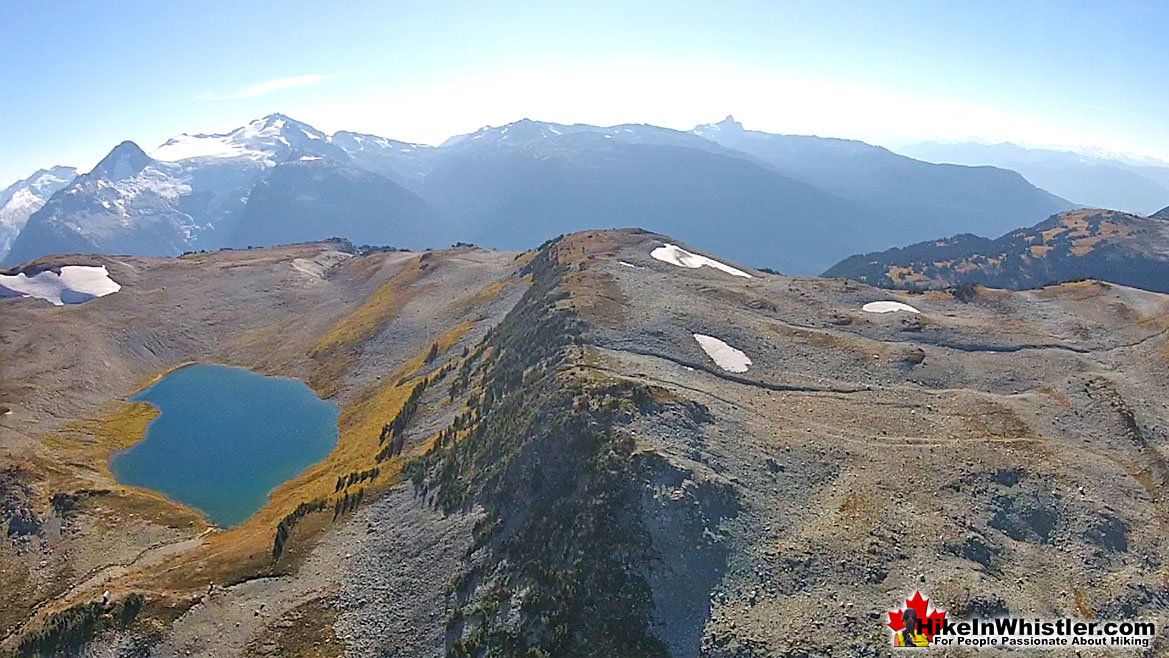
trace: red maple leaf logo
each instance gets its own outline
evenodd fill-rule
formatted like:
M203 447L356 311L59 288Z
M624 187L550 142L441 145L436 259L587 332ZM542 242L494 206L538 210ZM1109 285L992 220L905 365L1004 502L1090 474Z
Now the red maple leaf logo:
M920 592L915 591L912 599L906 599L906 609L911 608L916 612L918 619L922 622L921 629L922 633L932 642L934 635L941 627L941 623L946 616L946 612L935 608L931 611L927 611L929 607L929 599L921 596ZM900 608L896 610L888 612L889 620L888 625L895 633L900 631L905 627L902 618L905 609Z

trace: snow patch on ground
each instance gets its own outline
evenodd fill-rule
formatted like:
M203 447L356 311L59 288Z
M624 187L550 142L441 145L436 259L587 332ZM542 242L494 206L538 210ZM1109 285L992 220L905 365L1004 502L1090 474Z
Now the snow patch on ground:
M74 304L116 292L121 289L121 285L111 279L105 266L63 266L59 274L49 270L41 272L29 277L23 272L13 276L0 275L0 289L6 289L22 296L28 296L43 299L55 305Z
M692 335L702 348L720 368L729 372L739 373L746 372L752 361L745 353L731 346L719 339L706 335L696 333Z
M747 278L752 278L752 275L707 257L689 252L673 244L666 244L653 250L650 255L655 259L681 267L695 269L705 266L714 268L735 276Z
M638 266L628 262L619 260L618 264L629 268L636 269L642 269L642 268Z
M914 313L920 313L919 310L909 305L895 301L878 301L865 304L862 308L863 311L873 313L885 313L902 311Z

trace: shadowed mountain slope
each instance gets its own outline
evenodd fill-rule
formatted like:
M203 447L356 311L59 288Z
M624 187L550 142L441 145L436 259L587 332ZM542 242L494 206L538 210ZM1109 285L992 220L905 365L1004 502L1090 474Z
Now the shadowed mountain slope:
M523 120L454 137L437 148L344 131L329 135L281 114L271 114L225 134L178 135L147 154L129 141L120 145L91 173L78 177L28 217L4 262L14 264L51 253L77 252L170 255L243 243L261 246L337 235L357 242L389 240L399 247L418 249L468 241L498 248L521 249L559 234L592 228L642 226L710 247L734 259L795 274L813 274L850 254L957 232L995 233L1069 207L1070 203L1032 186L1010 170L923 163L861 142L745 131L732 119L686 132L635 123L606 127ZM271 214L277 209L291 214L288 227ZM426 209L396 186L425 199Z
M1053 213L1073 207L1072 203L1034 186L1014 171L994 167L928 163L893 153L884 148L858 141L810 136L773 134L748 130L728 116L723 122L696 127L694 132L727 147L746 153L770 165L783 174L801 180L878 212L882 221L866 229L896 243L911 235L922 237L959 231L964 227L976 227L979 234L993 234L1006 231L1018 225L1020 216L1036 221Z
M252 190L231 241L236 246L315 241L342 235L357 244L393 245L422 244L438 231L438 219L422 199L398 184L377 174L332 160L307 157L300 160L279 164Z
M1033 288L1051 283L1092 278L1162 292L1169 292L1169 221L1104 210L1077 210L1063 213L1031 227L1014 231L994 240L971 235L962 235L848 258L828 269L824 276L844 277L883 287L904 288L937 288L969 283L1012 289Z

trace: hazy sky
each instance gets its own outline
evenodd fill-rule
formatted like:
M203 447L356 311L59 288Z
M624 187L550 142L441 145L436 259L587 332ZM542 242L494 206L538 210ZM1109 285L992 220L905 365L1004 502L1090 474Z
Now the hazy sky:
M179 132L220 132L277 110L329 132L346 129L435 144L449 136L526 117L559 122L617 123L644 122L684 129L733 114L750 129L856 138L886 144L908 139L981 139L1047 145L1086 145L1169 158L1169 4L1163 0L1064 0L852 2L547 2L539 3L349 2L2 1L0 11L0 186L54 163L90 167L120 140L133 139L148 151Z

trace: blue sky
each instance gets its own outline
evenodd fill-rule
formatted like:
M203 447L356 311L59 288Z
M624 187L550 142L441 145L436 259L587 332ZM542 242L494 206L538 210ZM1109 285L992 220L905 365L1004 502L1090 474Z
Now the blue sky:
M560 122L645 122L685 129L732 113L749 128L856 138L887 144L905 140L982 138L1043 145L1090 146L1169 158L1169 86L1165 82L1169 64L1169 4L1161 0L962 2L549 2L545 3L355 2L91 2L0 2L0 186L54 163L90 167L119 140L134 139L148 151L176 133L225 131L276 110L306 121L327 132L346 129L435 144L448 136L527 117Z

